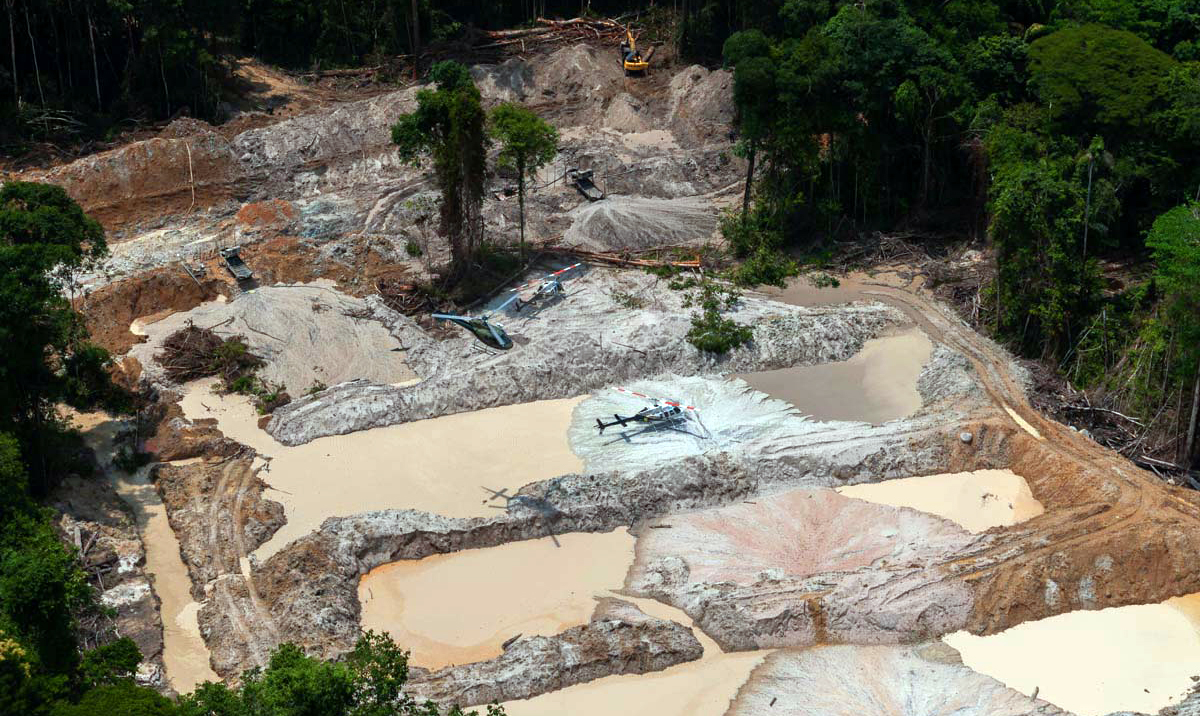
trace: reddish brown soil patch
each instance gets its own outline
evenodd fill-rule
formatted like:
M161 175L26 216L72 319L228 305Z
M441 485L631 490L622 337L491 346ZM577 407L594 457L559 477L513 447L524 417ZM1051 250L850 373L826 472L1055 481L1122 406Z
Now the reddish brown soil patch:
M263 229L281 226L297 216L297 210L291 203L283 200L276 199L246 204L236 214L236 222L245 229Z
M78 308L82 313L92 341L116 355L122 355L143 338L130 332L129 327L135 319L156 315L163 317L177 311L186 311L229 290L221 280L211 278L199 284L178 266L169 266L149 271L136 277L109 284L89 294Z
M383 277L402 278L408 274L409 267L386 256L389 248L366 239L356 241L335 259L321 256L319 247L302 238L291 236L281 236L246 247L241 254L255 272L260 284L265 285L276 283L302 283L320 279L333 280L344 293L359 297L375 293L376 282Z

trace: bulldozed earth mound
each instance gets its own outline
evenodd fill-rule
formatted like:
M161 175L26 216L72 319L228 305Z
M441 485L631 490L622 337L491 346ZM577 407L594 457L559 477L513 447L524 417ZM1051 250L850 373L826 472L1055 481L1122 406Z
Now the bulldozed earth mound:
M237 336L244 340L250 351L267 362L258 375L268 384L282 386L293 396L302 395L311 388L339 382L353 377L389 383L405 381L413 377L404 360L401 346L379 323L369 319L369 311L364 303L325 285L309 285L264 287L241 295L231 301L213 301L144 326L145 342L135 346L131 353L145 368L145 376L152 380L167 380L156 357L167 338L190 323L202 328L210 328L219 336Z
M703 244L712 240L717 229L717 218L710 203L695 199L661 199L611 196L606 200L583 205L569 214L573 222L562 238L565 245L596 251L644 249L667 245L690 244Z

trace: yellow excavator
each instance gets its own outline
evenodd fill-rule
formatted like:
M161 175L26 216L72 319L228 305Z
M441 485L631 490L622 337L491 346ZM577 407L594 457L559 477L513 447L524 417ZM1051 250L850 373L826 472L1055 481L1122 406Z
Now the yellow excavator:
M621 62L626 75L643 75L647 72L649 56L644 58L642 54L636 47L636 40L627 26L625 40L621 43L620 50Z

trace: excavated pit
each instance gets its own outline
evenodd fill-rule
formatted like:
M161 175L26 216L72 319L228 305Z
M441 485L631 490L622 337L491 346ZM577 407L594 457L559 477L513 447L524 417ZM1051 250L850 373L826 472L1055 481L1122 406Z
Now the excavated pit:
M368 296L379 278L426 278L447 247L436 234L436 199L427 170L401 164L389 142L389 124L414 106L415 86L317 110L235 134L195 126L23 177L57 182L109 227L112 256L83 280L90 329L116 353L133 347L129 371L170 394L153 357L157 332L188 318L226 322L269 359L265 374L299 398L262 427L246 402L190 386L180 407L168 407L151 446L166 458L204 456L202 461L159 466L152 476L172 529L141 524L147 553L176 555L168 629L194 614L216 676L235 678L286 639L326 658L345 654L365 620L358 586L441 562L501 581L502 571L468 564L515 545L601 540L623 527L638 535L637 560L619 602L582 589L571 616L496 653L494 641L517 627L476 622L487 638L461 638L473 662L414 674L414 690L440 702L505 700L510 714L613 713L1059 713L978 672L988 672L1028 695L1034 685L985 662L1033 663L1027 653L1052 653L1033 631L1059 629L1052 617L1104 620L1102 645L1136 653L1143 635L1108 613L1199 591L1200 503L1193 493L1172 489L1027 406L1028 378L1003 350L972 332L898 268L892 275L852 276L835 290L799 283L746 296L731 316L754 329L754 342L721 359L700 354L682 339L691 323L681 297L645 274L592 268L568 281L568 298L537 312L499 316L517 347L495 356L459 332L442 341ZM712 235L718 210L738 202L746 164L731 153L732 75L698 67L668 68L636 81L623 78L610 49L577 45L542 57L471 69L487 103L522 101L561 129L561 156L541 171L527 201L528 237L604 250L692 244ZM636 409L604 389L625 382L699 403L707 437L642 434L602 443L591 422L598 413ZM1040 694L1083 713L1175 702L1192 652L1186 639L1160 638L1180 668L1133 700L1130 677L1094 704L1068 705L1076 689L1066 677ZM490 237L515 236L516 202L491 198L512 179L501 174L490 186L482 217ZM212 253L237 242L265 289L236 288ZM590 205L561 179L568 166L592 170L609 199ZM164 656L170 682L206 675L178 676L190 651L170 638ZM1137 623L1162 623L1186 638L1192 623L1159 609ZM965 667L933 639L961 630ZM270 286L324 277L340 288ZM678 603L688 615L630 592ZM206 266L195 280L176 265ZM333 387L303 396L317 380ZM798 648L838 640L852 646Z
M185 416L193 420L215 418L222 433L270 460L261 477L270 485L266 497L281 504L287 521L252 556L265 560L294 540L317 530L326 519L388 508L412 508L455 517L488 517L504 506L504 499L493 494L506 489L509 496L531 479L547 478L575 471L581 465L566 443L565 425L576 401L568 399L513 405L315 440L297 447L281 445L258 427L259 417L247 397L212 393L213 381L192 383L181 402Z
M586 716L620 713L630 716L720 716L726 712L741 686L760 663L768 656L768 652L725 652L701 631L693 626L692 630L704 651L698 659L639 676L614 675L518 701L507 701L503 705L507 713L516 716L559 716L563 714ZM645 613L678 624L690 624L690 619L680 611L655 601L621 595Z
M1042 514L1045 508L1033 496L1025 479L1006 469L920 476L837 488L840 494L860 500L898 507L905 507L939 516L952 521L973 533L983 532L993 527L1015 525Z
M805 414L822 421L836 420L881 423L908 416L921 406L921 398L915 383L933 348L927 336L916 327L909 327L867 341L859 352L845 361L764 371L741 376L751 387L792 404Z

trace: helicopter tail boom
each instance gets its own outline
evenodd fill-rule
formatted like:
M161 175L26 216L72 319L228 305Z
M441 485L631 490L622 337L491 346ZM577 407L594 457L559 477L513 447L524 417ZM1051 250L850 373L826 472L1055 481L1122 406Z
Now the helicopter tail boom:
M599 418L596 419L598 430L602 434L605 428L619 425L622 427L626 427L629 419L616 414L614 414L614 421L609 423L605 423Z

